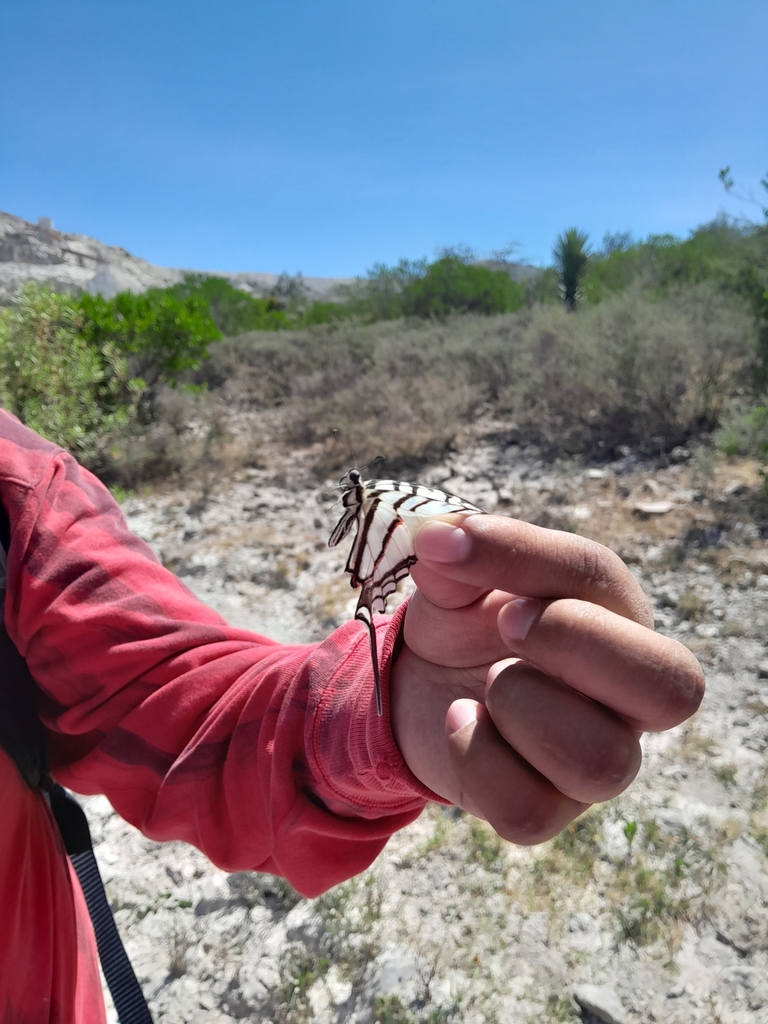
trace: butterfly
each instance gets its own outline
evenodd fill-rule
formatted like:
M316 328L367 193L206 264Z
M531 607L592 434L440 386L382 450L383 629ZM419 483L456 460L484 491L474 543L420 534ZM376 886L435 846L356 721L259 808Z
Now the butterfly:
M360 471L352 468L341 482L344 512L330 536L329 547L335 547L356 527L355 537L345 569L351 576L351 587L362 588L354 617L363 622L369 633L375 688L377 714L382 715L381 686L373 614L385 614L388 596L396 591L398 582L408 574L410 567L417 561L412 542L420 525L429 518L455 512L482 513L482 509L465 500L436 488L393 480L374 480L362 481Z

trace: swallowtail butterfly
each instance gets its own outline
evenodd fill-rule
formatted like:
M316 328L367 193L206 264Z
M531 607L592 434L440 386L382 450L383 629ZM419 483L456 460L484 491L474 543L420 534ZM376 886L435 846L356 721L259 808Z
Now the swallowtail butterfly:
M362 481L359 470L351 469L341 483L344 512L330 536L329 547L337 546L356 526L356 534L346 566L353 588L362 587L354 617L363 622L369 633L378 715L382 714L380 679L373 615L386 613L387 599L417 560L413 548L413 539L420 525L429 518L455 512L482 513L482 509L456 496L435 488L392 480L376 480Z

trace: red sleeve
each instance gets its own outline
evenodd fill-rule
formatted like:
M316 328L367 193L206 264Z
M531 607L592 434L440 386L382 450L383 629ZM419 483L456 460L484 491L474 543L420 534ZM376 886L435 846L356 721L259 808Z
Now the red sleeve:
M53 773L63 784L81 793L105 793L120 814L155 840L181 839L194 844L225 870L264 870L285 876L302 894L313 895L365 868L381 850L390 834L415 818L432 795L407 770L388 727L387 681L402 612L378 626L385 715L376 716L367 634L358 622L348 623L317 646L285 646L229 625L192 595L127 528L122 513L106 489L70 457L0 411L0 495L11 522L5 618L9 634L28 663L40 690L40 715L49 734Z

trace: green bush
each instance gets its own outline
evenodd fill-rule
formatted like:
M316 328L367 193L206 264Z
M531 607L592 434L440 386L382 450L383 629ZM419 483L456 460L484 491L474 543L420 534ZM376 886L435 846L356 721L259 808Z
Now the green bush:
M458 256L448 255L430 265L423 276L416 277L404 287L401 298L403 314L422 318L445 317L454 313L474 313L489 315L513 312L523 306L526 291L522 284L513 281L504 270L491 270L486 267L466 262Z
M353 316L354 312L348 305L331 301L317 301L309 305L300 316L298 326L303 327L319 326L324 324L335 323Z
M198 367L208 356L210 343L220 339L221 335L210 317L207 302L196 297L175 298L169 289L152 289L138 295L124 291L110 299L82 294L77 304L81 313L80 332L93 349L100 352L111 346L128 359L132 376L143 380L146 391L151 392L161 383L175 384L184 372Z
M191 299L207 305L210 317L218 330L225 336L233 336L253 330L274 331L290 328L291 321L279 302L273 299L258 299L235 287L226 279L195 274L186 274L183 282L166 290L168 294L182 302Z
M373 322L396 319L405 315L402 299L403 291L414 281L419 279L425 275L429 265L426 259L414 261L402 259L394 266L390 267L384 264L375 264L368 272L366 278L359 278L351 285L345 287L340 290L346 305L355 316L366 322Z
M633 285L663 291L689 284L709 282L719 288L745 297L758 296L768 285L768 230L750 225L737 225L723 218L697 228L685 241L670 235L651 235L646 241L619 248L591 259L582 283L583 296L587 302L594 304ZM761 289L755 275L763 282Z
M525 303L526 286L512 280L504 270L493 270L470 261L467 257L451 253L434 262L402 260L392 268L380 263L374 266L366 278L343 290L349 312L368 323L402 317L441 318L457 313L475 313L490 315L516 311Z
M126 428L134 418L140 385L131 378L126 358L108 337L90 344L82 334L84 316L77 299L28 283L20 289L17 307L0 310L0 404L20 418L24 423L50 440L66 448L86 463L95 466L102 460L116 433Z

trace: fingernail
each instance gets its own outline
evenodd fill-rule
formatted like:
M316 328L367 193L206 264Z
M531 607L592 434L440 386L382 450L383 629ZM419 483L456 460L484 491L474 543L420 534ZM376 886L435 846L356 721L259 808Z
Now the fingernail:
M415 540L415 550L417 557L430 561L445 563L459 562L464 560L469 554L471 543L469 535L462 529L440 520L435 520L426 522L417 532Z
M541 611L541 601L524 597L510 602L501 609L498 616L498 624L500 632L505 639L516 641L524 640L531 626Z
M479 705L476 701L467 698L457 700L449 707L446 718L446 725L449 735L458 731L468 724L477 722L477 714Z

